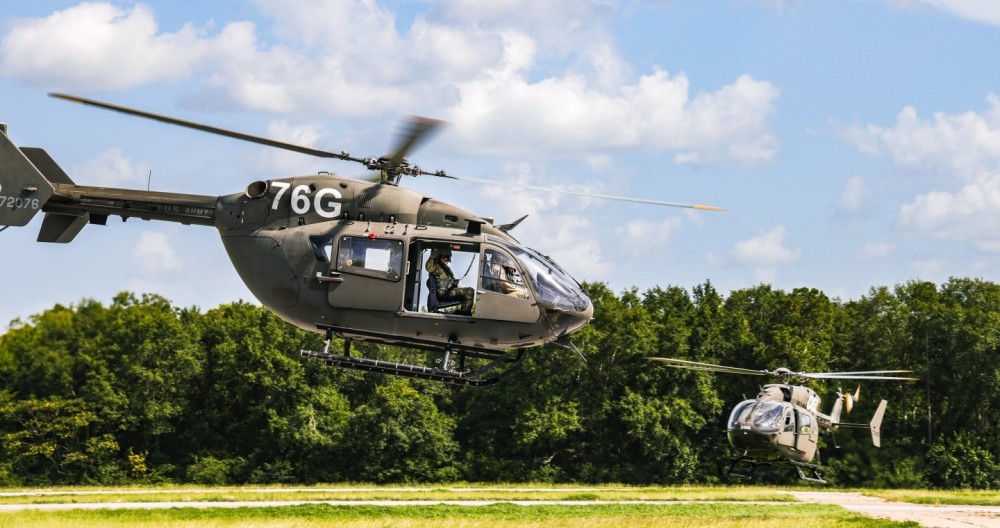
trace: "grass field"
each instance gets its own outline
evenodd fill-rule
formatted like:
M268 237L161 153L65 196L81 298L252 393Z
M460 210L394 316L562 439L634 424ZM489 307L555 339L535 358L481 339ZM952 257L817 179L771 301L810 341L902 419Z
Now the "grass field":
M210 488L186 486L176 486L157 488L142 487L113 489L84 487L10 490L0 490L0 504L37 504L75 502L246 501L334 501L357 500L439 500L444 501L477 500L527 501L536 500L559 501L738 501L795 502L793 497L776 489L757 487L687 487L572 486L530 485L456 485L447 487L347 486L320 486L308 488L282 487L222 487Z
M673 505L518 506L509 504L474 507L448 506L415 506L393 507L312 505L277 507L254 507L230 509L117 510L52 512L28 511L0 514L0 527L28 527L79 528L93 526L156 528L205 527L217 528L284 527L310 527L333 526L352 528L422 527L461 528L497 527L568 528L592 527L603 528L637 528L663 526L680 527L729 527L798 528L897 527L917 525L875 520L831 506L778 504L772 505L751 504L684 503Z
M164 509L34 510L0 511L0 527L29 527L84 528L94 526L160 528L301 527L414 528L421 527L470 528L488 527L577 528L591 527L638 528L658 526L695 527L767 527L786 528L901 527L918 525L873 519L836 506L798 503L783 489L753 486L713 487L669 487L513 485L456 485L446 486L390 486L336 485L317 487L215 487L169 486L165 487L8 489L0 491L0 508L21 504L64 504L178 502L178 506ZM1000 492L890 490L886 491L852 490L891 500L928 504L1000 504ZM451 504L355 505L308 504L273 506L264 501L500 501L489 505L468 506ZM629 504L511 504L512 501L637 501ZM247 507L184 507L184 503L240 502L251 502Z
M880 490L876 491L868 490L861 490L864 494L892 501L909 502L919 504L1000 506L1000 491L972 490Z

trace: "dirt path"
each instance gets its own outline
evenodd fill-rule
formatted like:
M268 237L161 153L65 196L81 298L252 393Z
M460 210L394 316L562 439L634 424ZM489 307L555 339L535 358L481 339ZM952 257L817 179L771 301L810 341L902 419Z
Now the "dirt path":
M826 504L835 504L850 510L874 517L900 521L915 521L928 528L1000 528L1000 507L990 506L949 506L923 505L889 501L852 492L788 492L803 502Z

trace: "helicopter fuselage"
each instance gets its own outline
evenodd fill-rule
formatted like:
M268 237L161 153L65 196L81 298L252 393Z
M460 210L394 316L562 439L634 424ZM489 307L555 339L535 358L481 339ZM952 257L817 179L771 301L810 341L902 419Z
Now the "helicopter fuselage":
M811 463L816 453L820 427L817 410L820 403L818 395L808 387L783 384L768 384L762 389L756 399L742 401L733 409L727 427L727 435L731 445L747 457L763 461L786 459L804 463Z
M577 284L549 260L528 250L489 221L449 204L391 185L358 185L357 181L327 176L272 181L250 185L266 192L225 198L221 211L237 209L236 215L223 215L232 224L218 226L225 246L236 269L256 297L284 319L303 328L315 330L319 325L361 329L380 328L388 343L397 338L427 339L497 349L528 347L543 344L581 328L592 315L592 306ZM475 290L475 308L472 314L439 313L427 304L427 261L432 250L446 248L463 257L460 283ZM491 288L487 255L502 254L517 268L519 295ZM327 189L337 189L344 202L338 204ZM557 284L555 292L549 287L553 281Z
M105 223L109 215L215 226L235 268L256 299L286 321L313 332L328 326L360 332L338 331L343 337L397 344L415 340L467 345L498 350L536 346L565 337L586 324L594 310L579 284L548 258L521 246L514 238L485 219L453 205L395 185L372 183L326 174L254 182L242 193L218 197L81 186L66 182L53 184L53 195L42 208L47 214L39 240L68 243L85 223ZM470 314L441 313L428 306L427 261L432 250L446 248L465 257L461 285L475 289L475 310ZM502 255L515 268L517 294L493 289L487 261Z

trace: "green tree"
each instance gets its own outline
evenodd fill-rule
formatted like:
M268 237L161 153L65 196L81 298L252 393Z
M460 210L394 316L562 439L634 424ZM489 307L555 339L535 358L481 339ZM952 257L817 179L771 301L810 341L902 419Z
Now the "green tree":
M406 380L391 379L378 386L372 399L355 410L349 422L348 457L351 478L378 483L453 481L459 477L457 462L458 446L452 436L455 428L454 419L439 412L432 400L414 389Z
M121 478L123 474L116 458L119 446L111 434L93 434L99 427L99 419L83 400L56 398L12 400L8 397L3 399L0 414L4 433L0 436L3 454L9 465L27 483L38 485L69 482L112 482Z

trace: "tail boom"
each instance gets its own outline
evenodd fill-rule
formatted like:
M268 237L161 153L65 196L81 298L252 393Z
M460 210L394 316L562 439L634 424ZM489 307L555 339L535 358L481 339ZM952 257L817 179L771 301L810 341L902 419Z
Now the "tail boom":
M38 238L40 242L68 243L89 223L105 224L108 216L120 216L124 219L135 217L147 220L157 220L200 225L214 226L219 197L209 196L84 186L75 185L70 178L42 148L16 147L6 134L6 129L0 129L0 226L25 226L40 212L46 212Z

